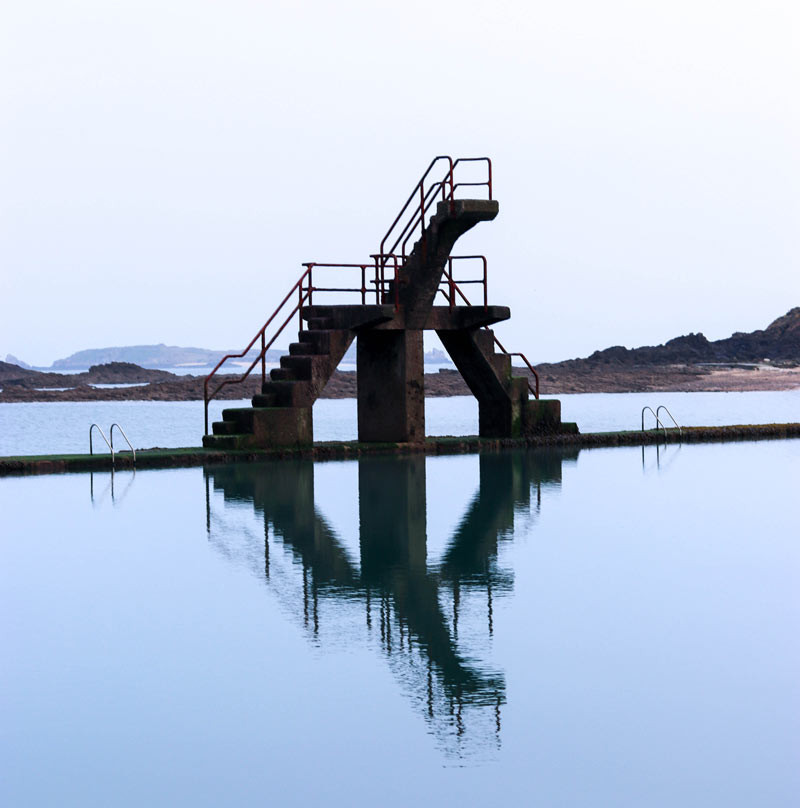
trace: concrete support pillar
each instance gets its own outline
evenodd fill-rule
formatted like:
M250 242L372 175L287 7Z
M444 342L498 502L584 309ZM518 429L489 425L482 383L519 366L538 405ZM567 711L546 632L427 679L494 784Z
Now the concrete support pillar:
M358 418L358 440L365 442L423 442L425 437L423 335L421 330L366 330L359 333L357 340Z

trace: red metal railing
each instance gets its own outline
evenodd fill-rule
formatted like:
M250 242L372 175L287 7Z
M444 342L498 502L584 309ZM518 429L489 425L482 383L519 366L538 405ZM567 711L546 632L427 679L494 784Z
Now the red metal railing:
M448 299L451 309L455 304L456 296L460 297L468 307L473 305L461 289L459 284L468 283L483 283L483 291L484 309L488 307L487 301L488 297L487 286L487 262L485 256L451 256L446 267L443 283L447 284L447 291L441 288L438 290ZM483 274L482 279L463 281L457 281L453 278L452 261L461 259L478 259L482 260ZM530 378L527 380L529 390L537 400L540 396L540 382L538 374L525 355L519 352L509 352L502 344L493 334L494 343L502 353L511 357L519 357L533 376L535 384L531 384Z
M399 246L401 258L405 260L408 243L424 238L425 229L430 219L430 212L437 201L448 201L454 205L456 189L466 187L488 187L488 200L493 198L491 159L487 157L465 158L454 159L446 155L440 155L433 159L382 239L378 256L379 264L394 258ZM460 164L486 162L486 180L457 182L456 172ZM439 179L434 180L430 177L437 167L441 169L446 166L445 174Z
M262 385L266 380L266 354L297 313L300 330L303 325L303 309L314 304L314 293L358 293L362 305L366 304L368 296L375 295L376 303L381 303L387 296L386 280L379 272L377 259L373 258L373 263L347 264L319 263L314 262L304 264L305 270L269 318L241 352L227 354L216 365L204 381L204 412L205 434L208 434L208 405L225 386L244 382L260 362ZM333 286L315 286L314 281L314 269L360 270L360 287ZM246 357L260 338L260 347L256 356L243 373L221 381L211 390L209 384L228 360ZM398 285L396 281L399 265L395 264L393 278L396 297ZM374 290L367 285L368 272L374 274ZM275 323L279 323L268 338L268 330ZM296 292L296 302L291 303ZM385 277L385 268L381 271Z
M442 283L446 285L446 290L440 287L439 291L445 296L451 309L456 305L457 293L471 306L472 304L461 291L460 285L473 284L481 284L483 288L483 304L485 311L488 307L488 268L485 256L479 255L467 255L463 256L450 256L446 265ZM482 277L475 279L462 279L457 281L453 276L453 262L463 260L480 260L482 268Z
M466 187L488 187L488 199L493 199L491 158L483 157L454 159L449 156L437 156L431 162L381 241L379 253L371 255L372 263L339 264L327 263L305 263L305 270L270 317L242 352L228 354L219 361L204 382L205 433L208 434L208 405L226 385L243 383L260 362L262 383L266 381L266 354L296 313L302 330L303 308L313 305L313 293L356 293L360 295L361 304L365 306L368 296L374 294L376 303L393 303L397 311L399 307L399 275L407 256L407 247L410 240L424 238L425 230L430 220L430 211L438 201L448 201L454 205L456 189ZM360 270L360 287L314 286L314 268ZM210 391L209 384L227 360L246 357L260 339L260 348L256 357L242 374L220 382ZM457 181L456 172L459 166L468 163L486 163L486 178L479 181ZM456 293L471 305L452 277L452 256L445 271L448 279L450 305L453 307ZM289 306L295 292L298 300L271 336L267 339L267 331ZM486 261L482 256L463 256L463 258L480 258L483 262L483 279L460 283L484 283L484 306L487 305L486 282ZM430 179L436 168L445 168L444 175L439 179ZM375 275L369 281L375 288L368 287L368 272Z
M539 391L540 385L538 373L525 356L525 355L519 352L509 352L500 342L495 335L494 338L494 343L501 351L501 352L510 357L518 357L523 361L527 368L533 376L535 381L535 385L532 385L529 377L527 380L529 390L533 393L535 399L539 399Z
M223 388L230 384L238 384L244 382L258 363L261 362L262 384L266 377L266 353L296 313L300 312L304 302L311 294L311 270L307 268L263 326L255 335L247 346L241 352L228 354L221 359L206 378L204 382L204 410L205 434L208 435L208 408L209 404ZM209 383L223 365L230 359L243 357L248 354L260 336L261 347L258 355L243 374L234 378L222 380L209 394ZM296 291L298 295L298 301L287 317L267 342L266 331L287 305ZM308 278L308 289L302 285Z

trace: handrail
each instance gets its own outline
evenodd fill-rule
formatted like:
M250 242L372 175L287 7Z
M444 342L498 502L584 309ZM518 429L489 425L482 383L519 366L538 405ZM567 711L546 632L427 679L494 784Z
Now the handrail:
M262 384L266 379L266 353L296 313L302 313L303 303L311 297L312 289L310 282L308 288L303 287L303 281L311 276L311 267L307 267L298 280L290 290L263 326L255 335L245 349L241 352L228 354L221 359L204 381L204 402L205 434L208 435L208 404L226 385L242 383L247 379L255 366L260 360L262 375ZM210 380L228 359L243 357L248 353L259 337L261 338L261 348L257 356L240 378L224 380L218 384L210 394L208 389ZM297 290L299 298L298 302L270 340L266 342L266 330L281 311Z
M266 381L266 353L294 316L298 313L302 330L303 307L313 305L313 292L360 292L362 305L366 304L367 294L372 292L367 286L366 276L368 268L374 269L376 303L386 302L390 289L393 295L395 310L399 309L399 274L406 259L406 245L419 227L424 237L427 214L439 194L444 201L454 202L456 187L483 186L488 187L488 199L493 199L491 158L485 157L463 158L455 159L446 155L439 155L433 159L382 239L379 253L372 255L373 263L346 264L306 263L304 271L272 314L242 351L224 355L204 380L204 414L205 434L208 435L208 405L226 385L243 383L260 361L262 384ZM361 270L361 284L359 288L336 287L314 287L312 274L314 267L357 268ZM210 381L228 360L246 356L260 338L260 349L251 364L240 376L222 381L209 392ZM485 162L487 166L486 180L479 182L467 181L456 184L453 171L460 163ZM267 331L296 292L298 302L268 341ZM425 186L434 168L444 160L448 165L443 177ZM392 235L410 208L411 214L397 235ZM393 263L393 279L387 282L385 269ZM484 306L487 306L486 289L486 269L484 265ZM396 238L390 249L386 249L387 242L392 237ZM394 252L402 242L401 256ZM455 287L450 292L456 291L464 298L460 290ZM535 395L538 399L538 376Z
M658 413L663 409L669 416L679 431L679 434L682 438L682 429L674 417L669 410L665 405L658 405L656 412L656 417L658 417Z
M452 207L455 200L455 190L460 187L487 186L489 200L493 199L492 172L491 158L485 157L461 158L454 159L447 155L439 155L433 159L384 236L380 244L379 259L394 254L398 246L402 244L401 253L404 259L406 254L406 246L418 227L424 237L426 222L426 214L430 209L435 198L441 193L442 201L450 201ZM459 183L455 182L454 171L460 163L485 162L487 166L487 179L479 182L467 181ZM426 190L425 183L435 166L442 160L447 160L447 170L441 179L431 183ZM409 212L411 208L409 217L388 249L387 244L401 220ZM411 206L418 199L418 204Z
M441 201L447 201L447 180L434 182L420 197L420 206L414 210L389 250L387 254L393 254L401 243L401 253L404 259L406 255L406 248L409 241L414 235L419 225L422 232L425 228L424 221L425 213L430 210L437 196L441 193Z
M349 263L333 263L311 262L302 265L306 268L270 317L241 352L225 354L204 380L204 414L205 434L208 434L208 409L210 401L214 399L223 388L231 384L240 384L248 378L260 361L261 367L262 385L266 380L266 354L293 318L295 314L299 315L300 326L302 330L303 308L313 305L313 296L315 292L342 292L359 293L362 305L366 303L366 294L372 294L372 290L367 288L367 269L374 271L376 287L376 301L380 302L386 291L386 282L382 279L377 260L373 255L373 262ZM315 268L330 269L359 269L361 273L361 285L357 287L333 286L314 286L313 273ZM260 349L251 363L242 374L219 382L213 389L209 389L211 381L225 362L230 359L246 357L260 337L261 342ZM296 292L298 297L292 309L268 339L267 330L285 309ZM397 276L399 265L395 259L394 278L395 308L399 307Z
M655 428L656 430L660 427L664 432L665 440L667 437L667 432L666 428L659 418L656 412L653 411L651 407L647 406L642 408L641 419L641 431L644 431L644 418L645 412L649 410L654 416L656 420L656 424Z
M486 257L482 255L460 255L456 256L450 255L444 273L444 282L448 284L449 294L445 293L444 289L439 289L445 296L448 301L451 309L455 306L456 300L456 292L458 292L468 305L472 305L460 289L458 284L482 284L483 288L483 302L484 310L488 309L488 265ZM482 279L471 279L456 281L453 277L453 260L480 260L482 263Z
M519 357L524 363L533 376L535 381L533 386L528 378L527 380L528 388L537 400L540 398L540 381L538 373L529 361L525 355L519 352L510 352L506 349L495 335L493 335L494 344L506 355L510 357ZM473 305L460 288L458 284L452 277L452 270L448 271L446 268L445 272L451 293L451 299L454 297L453 292L457 293L464 301L466 305L471 307ZM450 258L479 258L483 260L484 264L484 306L487 307L486 300L486 260L484 256L453 256Z
M121 426L117 423L112 423L110 430L110 440L112 452L113 452L113 436L115 427L122 433L123 437L131 450L133 456L133 460L134 466L136 461L136 452L130 441Z
M531 364L525 355L519 352L510 352L505 349L496 336L494 336L494 343L499 347L502 352L510 357L519 357L525 364L534 377L535 381L535 386L532 386L529 379L527 381L529 390L533 393L535 399L539 400L540 394L539 395L540 384L539 375L535 369Z
M96 427L104 441L109 448L111 454L112 468L114 464L114 452L113 447L106 437L99 425L94 422L90 427L89 433L90 449L90 455L93 455L93 443L92 439L93 435L93 431Z
M386 302L386 267L390 259L394 262L392 285L394 306L396 311L399 310L399 273L402 263L399 256L392 254L381 255L373 253L370 257L375 261L376 273L376 280L375 278L376 289L380 288L379 302Z
M433 159L412 191L408 199L397 215L381 241L379 253L382 256L388 253L384 248L393 231L419 192L421 201L419 210L421 210L424 218L425 200L424 183L430 173L438 162L445 159L448 163L449 169L443 182L449 177L452 197L452 181L453 159L447 155L438 155ZM388 252L393 253L402 236L402 234ZM414 216L418 209L414 208Z
M454 198L455 190L459 187L475 187L487 185L488 189L488 199L492 201L493 197L492 162L490 157L474 157L470 158L457 158L453 165L453 172L460 163L473 162L486 162L487 166L487 180L484 182L465 182L453 184L451 192Z

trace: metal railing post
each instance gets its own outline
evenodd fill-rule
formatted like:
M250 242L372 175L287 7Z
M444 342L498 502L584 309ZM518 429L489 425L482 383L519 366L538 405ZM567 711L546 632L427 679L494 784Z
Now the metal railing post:
M113 454L113 436L115 427L122 433L123 437L131 450L133 457L133 461L134 467L136 460L136 452L130 441L121 426L117 423L112 423L110 430L110 441L112 452Z
M265 330L262 329L261 334L261 364L262 386L266 380L266 351L265 334Z
M448 257L448 267L449 271L448 273L449 295L449 306L451 310L455 305L455 283L453 277L453 261L452 257Z
M94 423L90 427L89 433L90 447L90 455L93 455L93 443L92 439L93 435L93 430L96 428L105 442L109 449L111 454L112 468L114 464L114 454L113 447L101 429L98 424Z

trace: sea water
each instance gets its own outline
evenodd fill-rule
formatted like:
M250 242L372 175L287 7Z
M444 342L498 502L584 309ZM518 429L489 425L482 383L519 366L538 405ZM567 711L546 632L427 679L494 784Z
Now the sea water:
M203 429L203 402L93 401L92 402L0 403L0 455L75 453L86 453L89 447L88 433L92 423L97 423L107 436L112 423L119 423L136 448L200 446ZM583 432L640 429L642 408L648 406L653 410L663 403L682 426L710 426L734 424L783 423L800 421L800 390L777 392L579 394L561 396L563 421L576 421ZM470 396L426 399L426 430L428 435L475 435L478 430L478 412L476 400ZM356 399L321 399L313 406L314 431L316 440L355 440L357 436ZM209 421L220 420L222 408L251 405L249 401L210 402ZM95 430L95 451L108 451ZM646 412L645 427L651 428L655 418ZM114 448L126 448L124 442L117 436ZM663 419L669 427L673 422L662 412Z
M0 636L4 656L0 694L0 804L11 806L428 805L649 806L795 806L800 792L800 557L796 513L800 440L741 443L405 458L391 457L321 463L293 461L173 470L0 478Z

